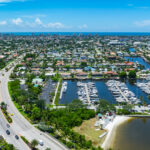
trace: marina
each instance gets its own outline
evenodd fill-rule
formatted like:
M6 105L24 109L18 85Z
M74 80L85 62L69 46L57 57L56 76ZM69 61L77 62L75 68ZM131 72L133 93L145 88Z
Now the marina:
M115 98L118 103L124 103L122 102L126 103L131 104L136 104L140 103L140 100L137 98L136 97L134 93L128 89L125 83L119 81L113 80L108 80L106 83L106 84L108 87L108 88L113 94Z
M97 91L96 96L97 94L99 99L104 99L113 104L117 103L120 99L120 98L116 100L117 97L115 95L117 94L115 94L109 90L108 86L106 85L107 81L107 80L96 81L92 80L86 80L82 81L81 80L80 83L84 83L93 82L95 87L96 87ZM77 83L80 81L73 80L65 80L67 83L67 87L66 92L64 92L62 93L62 97L59 102L61 104L65 104L70 103L74 100L79 98L78 92L79 86L78 88ZM120 82L123 84L120 84L126 87L125 89L128 89L129 93L133 93L131 94L135 96L131 97L133 98L132 102L136 100L139 102L139 100L142 96L143 98L143 100L148 104L150 104L150 101L147 96L149 95L143 91L135 84L131 83L127 80L123 81L125 82ZM140 83L145 82L145 80L138 80L136 81ZM125 101L124 97L121 96L122 99L120 100L124 99ZM85 90L85 86L84 89L85 93L86 92ZM118 84L118 88L120 88L119 86ZM83 98L87 98L86 96ZM72 88L73 90L70 89ZM92 96L91 99L92 101ZM120 93L119 91L118 93Z
M99 100L98 94L97 94L98 92L95 86L95 83L93 82L84 83L80 82L77 82L78 90L78 99L80 99L83 103L84 104L90 104L94 102Z
M147 94L150 94L150 81L146 82L138 82L136 83L137 87L138 87L144 92Z

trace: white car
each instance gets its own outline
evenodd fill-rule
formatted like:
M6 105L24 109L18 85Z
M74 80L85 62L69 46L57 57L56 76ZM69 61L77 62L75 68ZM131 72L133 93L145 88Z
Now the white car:
M39 140L39 143L42 147L44 144L45 143L41 140Z

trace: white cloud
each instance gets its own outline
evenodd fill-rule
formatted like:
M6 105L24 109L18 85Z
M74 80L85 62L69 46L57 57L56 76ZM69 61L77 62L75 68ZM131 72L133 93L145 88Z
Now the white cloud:
M7 21L0 21L0 25L7 25L5 24L9 25L13 25L11 24L25 28L38 28L42 29L40 28L47 29L65 29L70 28L69 26L65 26L63 23L59 22L51 22L45 23L38 17L34 20L29 20L29 21L25 19L22 19L21 17L17 17L19 18L15 18ZM86 27L85 25L84 28Z
M79 25L79 29L85 29L89 27L85 24L84 24L80 26Z
M35 23L39 25L43 25L42 21L38 18L36 18L35 21Z
M19 25L24 22L23 21L21 18L15 18L17 19L12 19L12 23L16 25Z
M47 24L45 24L38 18L36 18L35 21L36 25L39 25L43 27L44 28L55 28L58 29L66 27L61 23L60 22L52 23L51 22Z
M135 25L139 27L143 27L150 26L150 20L145 20L141 21L138 21L134 22Z
M7 21L0 21L0 25L6 25L7 23Z
M66 27L62 24L63 23L57 22L55 23L49 23L44 27L50 28L54 28L58 29Z

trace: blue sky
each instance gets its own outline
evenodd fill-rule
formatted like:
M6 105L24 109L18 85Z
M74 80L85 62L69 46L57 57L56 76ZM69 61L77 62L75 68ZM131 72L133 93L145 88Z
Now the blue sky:
M0 32L150 32L150 0L0 0Z

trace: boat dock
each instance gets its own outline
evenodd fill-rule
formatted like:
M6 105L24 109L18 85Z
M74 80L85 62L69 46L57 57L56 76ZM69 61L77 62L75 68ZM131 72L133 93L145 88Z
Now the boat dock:
M95 86L95 83L91 82L86 83L78 82L77 81L78 90L77 95L78 93L78 98L85 104L89 104L94 103L94 102L99 100L98 93L98 92Z
M64 82L62 85L60 95L59 99L60 98L61 100L62 98L63 93L65 93L67 89L67 82Z
M127 98L124 94L120 89L116 83L116 87L126 102L128 103L128 99Z
M137 104L141 102L135 95L133 92L128 89L125 83L118 81L114 80L110 80L108 81L107 81L106 85L107 85L109 90L111 91L115 98L118 103L120 103L124 102L130 104Z

